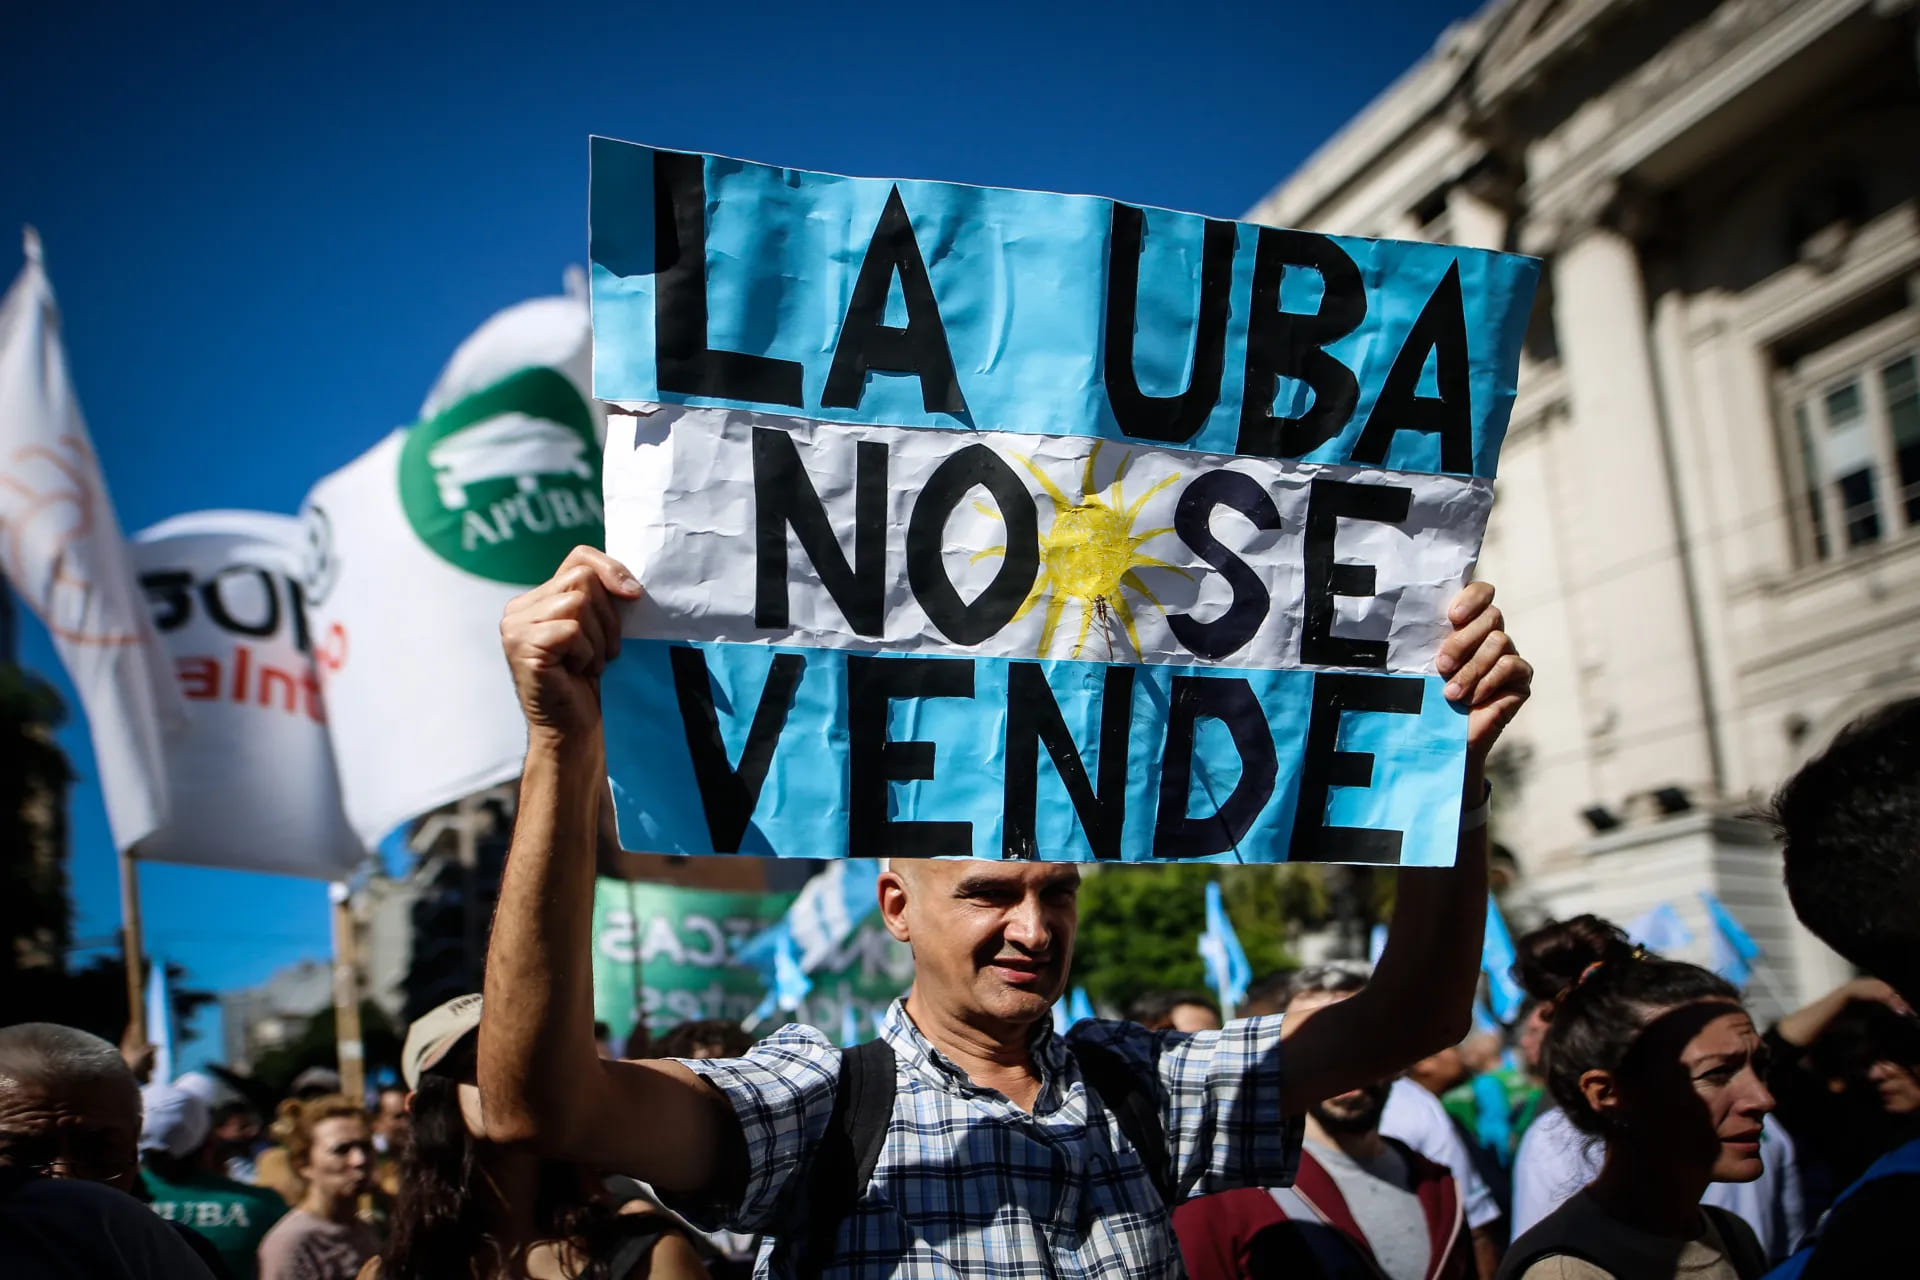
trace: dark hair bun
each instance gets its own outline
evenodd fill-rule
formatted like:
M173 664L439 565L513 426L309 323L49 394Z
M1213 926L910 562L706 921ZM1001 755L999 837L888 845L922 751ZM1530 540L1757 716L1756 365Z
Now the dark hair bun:
M1597 963L1629 959L1633 953L1633 943L1617 925L1589 913L1550 923L1517 939L1514 975L1530 996L1550 1002L1578 983L1589 967Z

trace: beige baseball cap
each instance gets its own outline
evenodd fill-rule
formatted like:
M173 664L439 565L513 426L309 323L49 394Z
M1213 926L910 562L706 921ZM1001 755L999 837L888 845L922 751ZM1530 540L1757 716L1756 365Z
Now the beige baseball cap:
M466 994L449 1000L413 1022L407 1033L401 1057L401 1073L409 1089L416 1090L422 1075L445 1058L460 1041L479 1027L484 997L478 994Z

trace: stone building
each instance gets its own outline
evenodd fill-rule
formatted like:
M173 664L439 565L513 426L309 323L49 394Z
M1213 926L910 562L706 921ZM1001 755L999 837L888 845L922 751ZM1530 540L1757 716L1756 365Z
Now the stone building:
M1920 689L1920 35L1914 0L1496 0L1461 24L1249 213L1255 221L1351 234L1416 238L1527 252L1546 261L1482 562L1541 678L1506 752L1498 834L1517 854L1527 888L1556 913L1589 908L1625 921L1663 900L1679 910L1704 958L1709 930L1700 892L1716 892L1765 949L1753 997L1768 1009L1817 994L1849 971L1792 920L1768 832L1743 815L1856 714Z

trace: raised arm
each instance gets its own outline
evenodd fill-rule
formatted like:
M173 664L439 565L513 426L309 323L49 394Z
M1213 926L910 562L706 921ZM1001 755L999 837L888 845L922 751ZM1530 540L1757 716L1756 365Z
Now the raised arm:
M1353 997L1326 1007L1282 1034L1285 1047L1284 1109L1290 1114L1339 1093L1391 1077L1422 1058L1462 1039L1470 1029L1472 1000L1477 984L1486 909L1488 834L1483 823L1460 837L1456 865L1450 869L1404 868L1399 871L1395 910L1388 940L1368 988ZM1474 583L1457 596L1448 614L1456 629L1436 657L1436 670L1449 679L1448 700L1469 709L1468 745L1462 801L1463 812L1479 807L1485 793L1485 762L1492 745L1529 695L1532 669L1514 650L1488 584Z
M616 602L637 598L641 588L624 567L595 549L575 548L553 579L511 602L501 622L503 647L530 731L518 813L488 951L478 1070L486 1132L491 1141L526 1145L546 1155L635 1176L667 1190L697 1191L712 1182L725 1105L716 1091L676 1064L602 1061L593 1039L591 923L597 824L606 775L598 677L620 646Z

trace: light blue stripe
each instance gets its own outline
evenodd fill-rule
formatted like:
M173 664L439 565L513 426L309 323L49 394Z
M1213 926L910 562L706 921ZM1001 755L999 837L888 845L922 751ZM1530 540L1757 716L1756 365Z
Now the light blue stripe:
M774 655L797 652L808 661L740 852L795 857L842 857L848 854L847 652L704 642L728 759L738 761ZM610 772L623 847L672 854L713 853L668 664L673 643L629 638L602 680ZM1451 865L1456 845L1466 718L1445 703L1439 678L1400 676L1425 684L1419 714L1349 713L1343 719L1340 748L1374 755L1372 786L1331 790L1326 824L1404 831L1402 865ZM1273 862L1287 860L1316 672L1297 669L1271 671L1151 666L1136 668L1122 856L1129 861L1151 860L1169 698L1176 676L1248 680L1274 733L1279 780L1242 846L1210 861ZM895 821L969 821L974 857L1001 857L1008 659L975 658L974 663L974 697L895 702L891 711L890 739L934 742L934 778L890 787ZM1089 771L1097 779L1099 719L1105 664L1051 660L1040 664ZM1042 749L1037 800L1037 842L1044 859L1089 860L1092 855L1069 798ZM1189 813L1210 813L1207 793L1224 799L1238 778L1238 757L1218 722L1201 721Z
M805 404L784 411L824 420L1122 438L1104 387L1103 344L1111 202L1105 199L923 181L847 178L706 156L709 347L801 362ZM1539 270L1535 259L1450 246L1333 236L1354 261L1366 287L1367 319L1327 350L1357 375L1360 399L1344 430L1306 460L1345 463L1412 324L1450 265L1459 263L1468 335L1474 474L1492 477L1513 399L1520 347ZM873 373L857 410L823 408L821 395L860 264L891 189L897 185L927 267L969 413L965 419L923 410L918 379ZM783 411L763 404L662 393L655 370L653 149L595 137L590 202L595 393L604 400L660 402ZM1141 391L1168 396L1185 389L1190 371L1204 220L1197 215L1149 209L1142 245L1134 362ZM1256 234L1253 224L1238 224L1221 396L1189 448L1237 453ZM1384 465L1407 472L1439 470L1437 436L1402 431ZM1318 275L1289 271L1281 288L1286 311L1314 311L1320 303ZM1312 401L1306 385L1282 379L1276 412L1298 414ZM890 323L903 321L898 285L893 286ZM1421 380L1423 395L1434 392L1431 366Z

